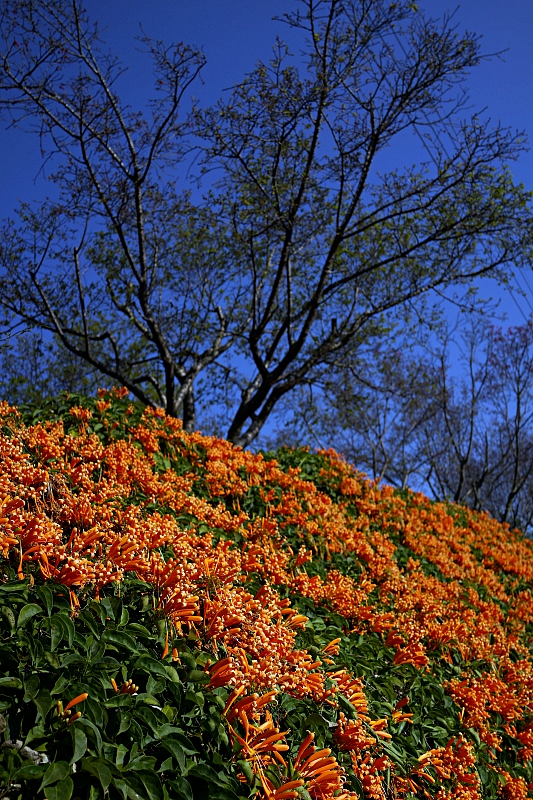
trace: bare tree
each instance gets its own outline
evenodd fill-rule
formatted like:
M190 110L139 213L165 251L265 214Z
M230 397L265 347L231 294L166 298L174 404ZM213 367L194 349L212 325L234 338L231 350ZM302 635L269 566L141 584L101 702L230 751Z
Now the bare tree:
M435 497L442 498L447 497L457 502L474 504L486 478L488 463L482 458L488 454L482 443L488 434L487 424L489 372L490 355L487 349L492 343L486 327L478 318L457 340L446 330L432 355L437 376L437 386L435 412L424 428L419 445L426 469L425 479ZM453 359L454 369L449 365Z
M116 382L126 385L142 402L162 404L171 414L183 413L186 428L195 426L193 383L199 372L232 344L236 332L228 333L228 311L240 301L238 282L225 272L224 230L217 231L217 248L213 239L217 224L207 210L194 208L185 192L178 190L166 171L182 162L187 118L180 111L181 100L204 63L202 54L184 45L166 48L159 42L142 38L154 65L156 97L150 104L150 119L128 108L116 94L116 84L123 71L117 60L103 52L97 28L91 26L78 2L4 2L1 21L3 49L0 59L0 94L2 107L11 115L13 124L26 124L36 131L58 165L53 178L59 189L59 199L34 208L22 207L19 226L6 226L2 239L3 279L0 290L3 307L34 326L53 332L66 350ZM223 306L230 284L233 298Z
M492 423L492 436L488 438L490 451L485 460L491 467L483 492L476 496L476 506L486 508L500 519L525 529L531 529L533 521L533 318L526 325L510 328L505 332L498 328L493 331L489 353L490 361L490 419Z
M468 286L479 275L505 276L528 256L532 217L527 193L513 183L505 164L523 149L523 137L464 114L462 87L467 71L481 59L478 39L457 34L449 20L429 21L408 0L306 0L284 18L303 43L298 60L278 41L270 64L261 64L217 107L184 115L179 106L204 61L200 53L182 45L169 48L144 37L155 71L157 96L147 116L122 104L117 88L123 68L103 51L99 37L76 0L5 0L1 11L0 102L15 124L32 125L57 161L58 200L22 210L19 224L4 228L1 245L0 303L11 315L55 335L62 347L145 402L162 405L193 428L198 391L203 402L221 387L227 396L227 438L244 447L256 438L278 404L298 388L321 381L341 355L358 364L357 353L390 335L390 316L433 291ZM421 138L429 159L417 167L379 172L381 155L410 130ZM200 161L212 187L201 202L194 202L182 175L191 145L200 148Z
M322 399L323 413L315 412L312 427L323 443L338 448L349 460L372 476L398 487L420 488L438 499L448 499L475 509L488 511L497 519L530 532L533 526L533 318L525 325L504 330L489 326L478 318L463 332L446 332L425 351L382 351L368 367L364 383L359 377L360 370L345 368L332 377ZM310 438L302 434L301 426L293 425L291 443Z
M463 335L459 353L445 342L438 357L438 370L440 385L437 413L425 425L421 453L425 455L427 470L426 480L436 498L445 498L487 511L500 520L525 529L530 528L533 517L533 320L525 325L504 330L477 323ZM452 358L455 364L454 372L449 368Z
M437 365L426 355L416 355L409 347L383 347L368 352L364 361L356 364L342 360L332 368L328 378L297 394L297 402L284 409L277 430L266 442L266 446L273 449L283 445L298 446L311 443L320 449L333 447L361 470L376 480L382 480L398 488L419 484L421 474L427 474L427 456L423 442L427 424L433 421L439 408L441 385Z

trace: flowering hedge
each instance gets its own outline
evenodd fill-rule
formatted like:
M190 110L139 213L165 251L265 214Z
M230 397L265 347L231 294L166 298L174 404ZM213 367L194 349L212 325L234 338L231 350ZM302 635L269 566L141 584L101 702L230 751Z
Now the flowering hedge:
M35 410L0 406L0 636L0 797L60 800L209 798L213 800L314 798L426 798L464 800L533 798L533 550L531 542L485 515L372 484L333 453L281 450L273 456L249 453L219 439L184 433L178 420L130 404L120 390L91 399L68 396Z

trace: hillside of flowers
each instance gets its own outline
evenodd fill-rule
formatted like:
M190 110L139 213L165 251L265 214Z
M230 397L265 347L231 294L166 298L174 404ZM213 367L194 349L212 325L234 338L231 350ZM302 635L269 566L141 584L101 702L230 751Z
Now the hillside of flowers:
M184 433L180 421L130 403L123 389L88 398L63 396L38 409L0 406L0 797L15 800L132 800L343 799L520 800L533 797L533 544L484 514L371 483L332 452L283 449L274 454L253 454L216 438Z

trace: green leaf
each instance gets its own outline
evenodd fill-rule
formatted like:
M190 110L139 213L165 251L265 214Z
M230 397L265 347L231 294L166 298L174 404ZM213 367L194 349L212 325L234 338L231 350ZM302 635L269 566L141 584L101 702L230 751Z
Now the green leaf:
M79 728L84 728L88 734L89 738L95 741L98 752L101 752L102 748L102 740L100 732L97 726L92 722L85 717L82 717L76 721L75 725Z
M37 707L37 709L40 713L43 720L47 717L46 716L54 704L52 698L48 689L42 689L37 696L33 698L33 701Z
M60 619L66 633L68 640L68 644L69 648L72 648L73 643L75 635L75 627L73 622L68 613L64 612L60 612L56 617ZM54 617L50 618L54 620Z
M184 666L190 670L194 670L197 668L197 664L196 660L193 655L189 652L185 650L186 651L180 651L179 656L180 656L180 660Z
M1 614L5 617L8 624L11 630L11 633L14 634L16 629L16 623L15 616L12 609L6 606L1 606L0 609Z
M88 610L84 609L78 616L78 620L83 622L96 639L100 639L100 632L97 624L92 615Z
M140 635L146 638L151 639L153 635L146 627L140 624L136 623L131 623L127 625L127 632L135 634Z
M154 734L157 734L160 725L154 712L149 706L136 708L133 714L134 718L138 720L142 727L148 726Z
M350 701L346 698L340 693L335 696L335 697L343 711L349 714L353 718L357 716L357 710Z
M150 674L154 674L162 678L166 681L168 677L164 667L159 661L147 656L141 656L135 663L135 670L144 670Z
M129 620L129 612L127 608L123 606L121 613L120 620L118 623L119 627L123 627L127 625Z
M189 674L186 679L190 682L202 684L206 684L210 682L210 676L204 672L199 670L193 669Z
M137 776L139 777L146 790L146 797L150 800L163 800L163 794L160 780L158 775L152 770L143 769L136 771Z
M63 667L68 666L72 664L85 664L86 662L83 657L76 653L72 653L63 658L61 664Z
M128 730L131 724L132 716L130 712L125 711L121 711L120 716L120 725L118 735Z
M115 615L113 607L110 598L104 596L100 602L101 606L105 611L108 618L115 622ZM106 622L105 618L103 621Z
M32 617L39 613L42 613L42 609L39 605L32 603L24 605L19 614L17 621L17 628L19 628L26 624Z
M22 689L22 682L18 678L12 677L4 677L0 679L0 690L5 689L13 688L18 689Z
M66 777L54 786L50 786L45 789L44 793L47 800L70 800L73 792L74 786L72 779L70 777Z
M324 734L330 728L330 723L318 713L314 712L307 717L305 721L305 727L306 731L308 728L312 731L316 733L320 733ZM333 724L333 727L336 727L336 724Z
M114 658L110 656L106 656L94 660L91 662L91 666L115 672L121 666L119 661Z
M138 693L135 699L137 705L143 704L147 705L160 707L160 703L158 699L152 695L147 693Z
M17 581L15 582L0 584L0 594L21 593L27 592L28 586L27 580L23 581Z
M47 663L55 670L60 669L60 662L58 658L52 652L48 651L44 651L43 656Z
M120 784L115 778L115 785L121 786L122 783L125 786L127 794L127 798L130 800L146 800L144 784L137 778L137 773L129 773L127 774L123 774L125 781L120 780Z
M137 644L133 637L122 631L112 631L106 630L101 637L103 641L122 647L135 654L138 652Z
M70 771L69 764L64 761L58 761L50 764L45 773L41 784L38 791L40 791L45 787L64 779L69 775Z
M381 741L381 745L387 754L395 761L400 763L405 760L404 754L393 744L389 741Z
M169 786L175 791L182 800L194 800L192 790L190 783L183 777L179 776L171 780L168 781Z
M62 695L66 687L70 685L71 681L69 679L66 675L60 675L51 691L51 695Z
M89 606L89 609L93 610L100 619L101 623L105 625L106 621L106 610L100 602L96 601L92 601Z
M215 785L225 788L228 786L228 778L223 773L219 773L206 764L196 764L188 771L188 775L198 777Z
M103 703L104 707L109 708L125 707L129 707L133 705L133 699L131 695L127 694L118 694L110 698Z
M112 785L121 793L123 800L127 800L127 798L133 796L129 794L129 788L125 781L120 778L113 777L112 781Z
M36 696L38 692L40 683L39 676L34 674L29 677L24 683L25 695L24 693L23 702L28 702Z
M56 614L50 618L51 630L50 628L51 638L51 651L53 652L58 646L60 644L66 633L63 623L62 618Z
M119 766L122 766L125 758L128 753L128 748L121 744L117 746L116 757L115 763Z
M45 604L48 616L50 617L53 607L53 593L51 587L45 584L41 586L35 588L36 593L39 597Z
M246 759L242 759L237 761L237 765L247 780L248 784L252 785L254 778L254 774L252 768L250 764Z
M185 768L186 756L185 750L179 741L171 737L167 737L162 740L163 746L169 751L178 763L180 772L183 772Z
M46 740L44 724L43 724L42 719L40 724L36 725L29 730L25 738L24 744L27 745L37 740L41 743Z
M100 639L95 639L91 633L86 639L85 646L87 653L87 657L91 664L101 659L105 652L106 644Z
M100 782L105 793L106 792L112 780L112 773L109 767L106 763L102 763L103 759L84 758L81 762L82 769L94 775Z
M160 694L165 688L165 682L150 675L148 678L146 685L146 690L145 690L147 694L156 695Z
M74 640L75 631L74 624L69 616L66 612L60 612L52 617L50 617L52 645L52 650L55 650L62 639L66 638L68 641L68 646L71 647Z
M478 733L473 727L467 729L469 733L476 743L479 748L481 741Z
M177 741L187 755L192 755L197 754L197 751L189 738L179 729L169 724L165 724L160 728L159 733L164 745L171 739Z
M42 779L44 774L48 768L48 764L26 764L18 770L13 777L14 782L18 778L24 780L33 780Z
M85 755L87 748L87 739L86 735L77 723L70 726L70 729L73 741L73 755L70 762L71 764L79 760Z
M174 683L181 683L181 681L177 672L175 668L169 665L164 665L164 668L167 675Z
M104 714L107 714L102 703L94 697L89 696L86 701L85 717L94 723L100 730L104 725Z
M198 706L202 708L205 702L205 695L201 692L196 692L189 688L186 695L186 699Z

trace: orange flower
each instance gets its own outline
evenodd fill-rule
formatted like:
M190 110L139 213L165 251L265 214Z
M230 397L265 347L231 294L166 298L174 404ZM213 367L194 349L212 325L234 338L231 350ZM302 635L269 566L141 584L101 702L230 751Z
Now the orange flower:
M331 750L327 748L319 750L313 745L314 734L310 732L301 744L293 766L300 774L305 781L306 788L312 798L317 798L332 794L341 788L342 770L335 758L331 756Z
M84 701L88 698L88 693L82 693L76 697L68 703L64 710L67 711L79 703Z

